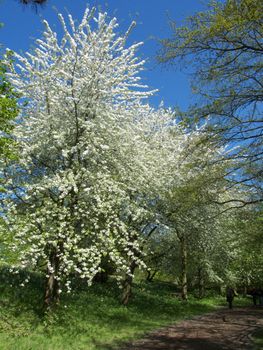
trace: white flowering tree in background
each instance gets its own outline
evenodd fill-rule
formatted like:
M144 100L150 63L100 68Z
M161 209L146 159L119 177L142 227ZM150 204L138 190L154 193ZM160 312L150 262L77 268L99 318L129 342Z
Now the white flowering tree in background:
M34 52L27 52L25 56L15 55L17 62L9 79L26 101L14 132L19 147L20 161L8 170L10 178L8 185L13 199L7 203L7 220L14 236L14 249L20 253L20 266L33 268L41 264L47 265L45 303L48 307L58 301L63 280L70 292L70 275L77 273L90 284L100 269L102 259L106 258L115 265L117 278L129 273L129 259L135 260L138 266L144 266L139 242L140 236L131 223L143 224L151 215L145 204L145 192L148 185L147 175L153 166L147 166L146 151L145 133L141 131L143 116L150 113L150 108L141 102L153 93L146 91L138 76L144 62L137 59L135 53L140 43L125 48L127 34L117 37L115 31L117 26L116 19L107 22L107 14L100 13L94 18L94 10L87 9L80 24L76 26L70 15L68 29L63 17L59 15L65 34L60 42L46 21L43 39L37 40ZM148 158L149 165L154 162Z

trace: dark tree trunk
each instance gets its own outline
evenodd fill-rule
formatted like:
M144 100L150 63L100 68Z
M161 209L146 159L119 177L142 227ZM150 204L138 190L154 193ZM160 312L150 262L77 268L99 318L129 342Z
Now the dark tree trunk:
M59 262L60 264L59 258L56 251L54 251L50 253L49 261L53 269L52 273L48 271L47 273L48 275L46 282L44 301L44 306L47 311L48 311L54 308L59 302L59 290L60 286L59 282L55 277L57 274L59 267Z
M99 272L94 276L93 281L98 283L102 283L102 284L107 282L109 277L108 274L108 272L106 271L101 271L103 272Z
M180 238L181 250L181 293L183 301L188 299L188 290L187 271L187 247L186 240L184 235L183 234Z
M153 279L158 271L159 270L154 270L152 274L150 270L148 270L147 273L146 281L148 282L152 282L153 280Z
M248 294L248 289L249 281L247 276L243 276L242 281L243 282L242 285L242 293L244 297Z
M122 296L121 301L123 305L127 305L132 294L132 289L133 277L129 275L126 275L126 277L123 283L123 292ZM135 261L132 261L130 265L130 272L132 276L137 266L137 265ZM148 232L147 236L147 240L150 237L157 228L157 226L155 226ZM144 231L148 225L147 224L143 230ZM132 237L131 242L135 241L134 240Z
M123 290L122 297L121 301L123 305L127 305L129 301L132 294L132 289L133 277L129 275L126 275L126 277L123 283ZM136 261L132 261L131 265L130 266L130 271L133 276L135 270L137 266L135 262Z

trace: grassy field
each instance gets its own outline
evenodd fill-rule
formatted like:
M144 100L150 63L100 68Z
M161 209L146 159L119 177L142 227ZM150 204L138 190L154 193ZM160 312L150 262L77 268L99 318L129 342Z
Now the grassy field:
M120 291L113 283L103 284L96 284L89 289L77 284L73 293L62 298L61 304L55 315L47 317L42 314L43 284L41 277L32 274L31 282L23 288L18 286L22 276L11 276L6 269L0 273L0 350L75 350L114 349L124 341L142 336L146 332L159 327L173 323L183 319L214 310L220 305L226 304L224 298L206 298L201 301L192 298L186 303L179 300L174 294L174 288L172 284L158 282L150 283L139 283L135 285L133 298L127 308L119 304Z

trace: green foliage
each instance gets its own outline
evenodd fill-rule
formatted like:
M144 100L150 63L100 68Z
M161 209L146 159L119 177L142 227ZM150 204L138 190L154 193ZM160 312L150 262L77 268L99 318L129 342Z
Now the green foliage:
M194 70L193 79L193 90L201 96L203 101L202 105L193 106L190 111L192 118L186 120L194 123L198 120L210 117L207 128L214 139L218 139L225 143L229 143L233 146L240 145L229 156L239 161L241 165L245 168L242 180L248 178L246 171L247 167L261 164L260 168L262 171L262 132L263 128L262 117L262 103L263 99L262 90L262 62L263 48L262 43L263 29L262 25L263 17L263 2L259 0L228 0L224 1L211 1L206 11L197 13L188 19L185 27L178 27L172 22L173 37L162 41L163 50L159 58L161 62L172 62L180 60L183 66ZM253 173L253 179L257 179L260 174L260 170Z
M231 264L230 269L235 276L239 284L243 284L249 286L263 287L262 281L263 279L263 259L262 252L263 248L262 233L263 209L261 204L244 210L242 210L230 224L235 232L235 247L236 255Z
M165 215L171 230L157 230L150 238L149 243L151 253L148 258L148 266L151 267L153 272L156 271L170 275L178 283L179 276L185 269L188 279L188 286L195 287L199 285L201 297L201 289L206 286L211 285L218 285L224 282L229 266L232 245L227 245L226 241L227 235L230 238L229 232L224 228L224 222L230 219L226 214L221 216L221 212L228 209L227 204L220 206L217 202L225 202L233 192L226 190L227 183L224 178L225 170L225 166L224 162L216 162L205 156L205 148L213 145L203 142L190 151L193 161L194 159L193 154L197 152L196 161L190 163L187 168L188 176L192 173L190 178L184 177L184 181L170 189L165 201L160 205L159 212ZM187 254L186 261L186 268L181 264L183 255ZM184 252L182 252L182 247L185 241Z
M0 293L1 297L0 308L0 349L7 350L50 349L54 350L65 349L112 349L124 341L141 336L146 332L156 328L176 322L182 319L214 310L220 304L225 303L224 299L210 298L199 302L191 297L188 303L181 302L174 294L174 285L167 283L139 283L135 285L133 297L128 307L120 306L119 299L121 291L114 285L110 283L104 284L96 284L88 289L76 281L73 293L62 298L61 303L55 315L48 316L42 315L42 298L43 278L37 274L30 274L30 281L24 288L18 286L25 278L23 271L16 275L10 274L8 269L2 269L0 276Z
M0 142L0 155L1 159L6 158L10 159L14 158L14 155L10 148L13 141L10 136L10 132L11 132L13 128L12 121L17 116L18 112L18 108L17 101L18 95L14 91L12 86L7 79L6 74L8 70L7 64L2 60L0 60L0 129L1 133ZM8 52L6 55L6 62L12 62L12 53Z
M2 171L5 164L11 162L16 159L16 155L14 151L15 143L10 134L12 132L13 126L12 122L18 114L18 107L17 103L18 95L14 91L12 86L8 80L6 74L8 70L7 64L12 62L12 52L7 52L5 57L5 61L0 59L0 164L1 168L0 179L0 200L2 199L6 191L5 184L6 180L8 180L8 176L4 176ZM0 217L0 261L2 260L3 256L7 256L13 260L13 255L10 251L7 253L5 242L11 238L7 236L7 228L5 223L2 217Z

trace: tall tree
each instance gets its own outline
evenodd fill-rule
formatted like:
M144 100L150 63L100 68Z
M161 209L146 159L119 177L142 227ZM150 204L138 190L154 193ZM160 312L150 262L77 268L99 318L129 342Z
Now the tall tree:
M207 10L194 15L187 20L186 26L178 27L172 22L173 37L162 41L162 52L159 58L161 62L182 62L184 66L194 70L193 79L193 88L203 99L203 104L193 107L188 115L195 117L191 121L208 119L207 126L213 137L228 145L237 146L228 156L238 160L232 172L239 175L232 178L237 182L242 182L250 186L255 185L258 190L262 178L263 142L263 119L262 112L263 90L263 78L262 74L263 50L262 38L263 32L263 4L261 0L227 0L225 1L211 1ZM262 200L262 192L257 191L257 199Z
M81 22L77 27L69 14L69 27L63 17L59 15L64 31L64 36L60 42L48 23L44 22L46 29L42 40L38 40L35 50L23 56L15 54L18 63L9 75L10 80L27 101L23 106L21 117L14 132L21 155L13 171L9 170L11 198L8 207L8 222L15 237L14 244L20 253L20 266L34 268L40 263L46 265L46 277L45 303L49 308L57 302L64 282L69 292L72 273L77 273L90 283L101 268L101 261L106 258L115 265L118 279L130 273L130 260L134 260L137 266L144 266L140 252L139 235L129 224L130 218L134 222L143 222L142 217L147 214L144 204L143 188L147 187L147 166L142 151L147 148L144 141L145 133L140 131L140 120L152 111L141 101L152 94L141 83L138 74L144 64L134 54L140 44L125 47L128 32L122 36L116 36L115 31L117 24L116 19L107 22L107 13L99 13L93 22L95 9L87 9Z

